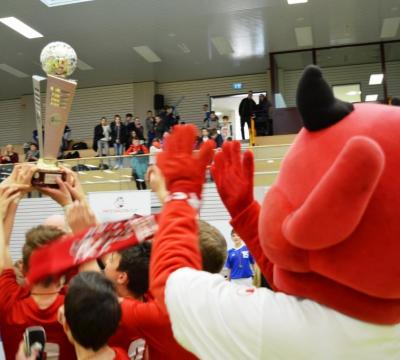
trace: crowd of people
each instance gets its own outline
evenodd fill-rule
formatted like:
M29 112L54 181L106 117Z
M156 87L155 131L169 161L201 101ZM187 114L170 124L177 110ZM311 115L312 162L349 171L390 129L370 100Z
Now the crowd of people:
M162 238L166 238L172 214L165 210L157 220L158 225L147 240L112 252L103 252L83 246L85 253L66 266L67 251L70 256L83 242L82 231L99 225L88 203L76 173L63 167L67 180L57 179L58 188L37 187L37 190L53 199L65 210L65 217L52 216L43 223L27 232L20 260L13 264L10 253L11 234L19 200L32 189L31 179L37 168L36 164L23 163L15 166L11 175L0 184L0 333L7 359L35 359L38 354L45 351L48 359L177 359L192 359L197 358L179 345L174 336L168 314L158 295L164 293L166 277L157 267L164 261L156 257L165 253L160 247ZM236 233L232 235L236 245L237 262L227 255L227 243L222 234L207 222L196 220L189 225L199 229L197 245L200 250L200 261L203 270L212 273L220 273L225 263L231 270L229 278L236 279L244 261L254 262ZM169 203L170 186L163 174L168 172L168 167L165 163L178 149L172 149L172 142L159 159L162 168L153 165L148 174L150 184L162 203ZM42 326L46 333L47 341L45 349L35 346L32 350L32 356L28 356L22 342L24 330L32 326ZM136 137L128 151L138 152L143 146ZM60 251L56 247L69 242L71 246ZM30 274L43 272L47 274L37 279ZM190 146L190 152L196 144L194 137ZM213 145L209 142L204 148L212 149ZM100 229L104 237L105 227ZM248 279L254 275L251 269ZM42 251L48 251L44 257ZM188 149L182 148L184 154ZM175 142L178 134L174 134Z

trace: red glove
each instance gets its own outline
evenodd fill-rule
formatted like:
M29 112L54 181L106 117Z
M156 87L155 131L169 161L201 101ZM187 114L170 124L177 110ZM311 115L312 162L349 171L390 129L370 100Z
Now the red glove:
M214 153L215 141L208 141L202 144L199 153L193 153L193 150L197 134L197 128L193 125L178 125L173 128L173 133L166 139L165 150L157 155L157 165L161 170L165 178L167 188L170 193L182 192L187 194L194 193L200 200L205 177L206 167L211 161Z
M254 164L253 153L247 150L241 157L241 150L239 141L232 142L225 142L222 148L222 151L217 154L212 168L212 174L220 196L224 204L231 216L233 218L244 210L254 201L253 188Z

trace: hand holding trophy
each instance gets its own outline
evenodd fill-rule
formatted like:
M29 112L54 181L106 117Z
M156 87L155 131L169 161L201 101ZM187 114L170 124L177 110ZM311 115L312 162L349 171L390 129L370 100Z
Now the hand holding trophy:
M52 187L58 187L56 179L60 178L65 181L65 174L58 166L57 157L60 147L65 126L67 122L76 88L78 82L71 80L67 80L66 77L72 74L76 67L77 63L77 56L73 48L67 44L62 42L52 42L43 49L40 56L42 67L47 75L47 82L45 112L44 122L42 117L41 90L41 84L46 78L34 74L33 79L34 96L36 119L40 156L38 163L39 170L35 173L32 179L33 186Z

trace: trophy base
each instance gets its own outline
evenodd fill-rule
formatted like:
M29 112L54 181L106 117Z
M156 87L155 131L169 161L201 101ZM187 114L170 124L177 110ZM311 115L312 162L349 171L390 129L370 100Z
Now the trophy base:
M57 188L59 187L56 181L57 178L60 178L62 181L66 181L66 173L61 170L50 170L40 169L33 175L32 180L32 185L34 186L45 187Z

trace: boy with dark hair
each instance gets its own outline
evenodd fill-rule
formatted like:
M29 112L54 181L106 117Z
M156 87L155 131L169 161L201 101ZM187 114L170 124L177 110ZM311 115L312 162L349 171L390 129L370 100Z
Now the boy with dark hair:
M167 315L152 298L152 287L148 288L150 254L151 246L147 243L143 243L124 250L106 255L104 262L105 267L104 274L115 283L118 294L124 298L121 304L122 310L122 319L117 332L111 340L110 344L129 350L129 354L133 351L132 344L139 339L144 339L147 344L150 359L195 359L192 355L184 350L178 345L173 337L169 320ZM224 237L216 228L204 221L199 220L199 243L202 256L203 270L213 273L220 273L226 258L227 245ZM157 169L153 166L153 171L157 174L152 181L151 187L155 190L163 203L165 197L163 180Z
M115 332L118 326L121 316L121 311L118 299L112 282L97 272L82 272L73 278L69 285L68 292L65 298L64 313L60 317L65 331L70 341L74 346L78 359L100 358L103 359L129 359L125 352L121 349L108 347L107 343L110 338Z

